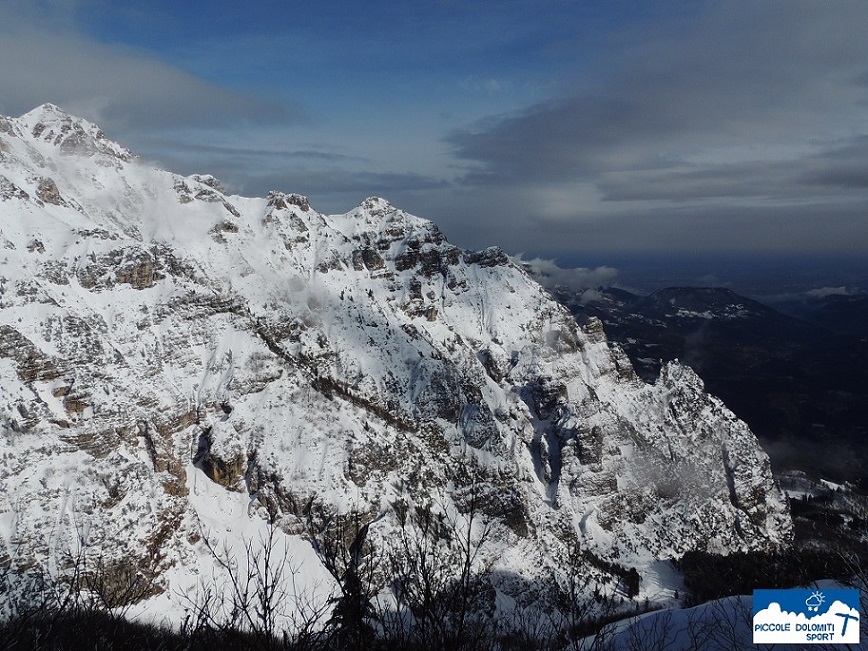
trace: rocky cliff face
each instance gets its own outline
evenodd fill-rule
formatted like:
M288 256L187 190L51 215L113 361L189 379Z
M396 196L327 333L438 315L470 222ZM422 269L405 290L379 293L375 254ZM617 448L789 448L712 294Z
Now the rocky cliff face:
M448 243L435 225L372 197L344 215L321 215L302 196L275 192L263 199L229 196L212 176L183 177L144 166L94 126L47 104L19 118L0 118L0 535L7 557L47 559L80 534L114 561L149 569L167 587L205 569L200 523L226 537L241 536L270 513L304 556L305 519L311 511L360 514L374 540L386 540L396 525L395 504L429 504L460 517L473 504L490 531L481 562L487 568L529 577L557 566L577 545L603 560L649 572L654 562L696 548L723 552L786 545L793 525L755 436L683 366L668 364L654 386L638 380L624 354L607 342L598 321L583 328L497 248L468 253Z

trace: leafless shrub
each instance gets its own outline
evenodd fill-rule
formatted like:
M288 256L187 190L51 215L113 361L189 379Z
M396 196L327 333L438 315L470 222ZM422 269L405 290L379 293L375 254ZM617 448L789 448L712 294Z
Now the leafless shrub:
M317 649L322 640L324 619L329 609L328 602L317 600L312 592L299 589L297 579L301 568L294 565L275 519L269 519L265 533L255 540L242 540L243 550L239 555L225 543L213 540L208 531L202 531L202 539L222 577L215 577L199 584L195 592L178 594L186 612L181 630L192 639L236 640L247 648L267 650L276 648Z

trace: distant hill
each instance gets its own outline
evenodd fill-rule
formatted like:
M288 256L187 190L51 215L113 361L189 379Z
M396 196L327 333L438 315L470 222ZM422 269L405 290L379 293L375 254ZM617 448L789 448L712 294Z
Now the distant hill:
M868 337L868 294L832 294L823 296L784 301L775 306L781 311L801 318L809 322L823 327L838 334L847 334L862 338Z

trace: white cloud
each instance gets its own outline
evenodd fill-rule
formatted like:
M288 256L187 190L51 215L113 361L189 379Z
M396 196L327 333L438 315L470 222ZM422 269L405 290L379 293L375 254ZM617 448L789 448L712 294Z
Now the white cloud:
M612 285L618 273L616 268L605 266L593 268L561 268L554 261L537 257L532 259L524 260L521 253L512 259L518 264L522 266L541 284L545 287L550 288L561 286L576 290L586 289L591 290ZM589 295L588 299L592 301L593 295Z
M850 296L855 293L843 285L838 287L826 287L813 289L806 292L809 297L822 299L831 296Z

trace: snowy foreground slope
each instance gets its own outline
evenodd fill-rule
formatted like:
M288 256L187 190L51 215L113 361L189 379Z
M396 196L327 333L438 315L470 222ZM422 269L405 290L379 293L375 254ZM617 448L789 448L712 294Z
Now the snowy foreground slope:
M653 387L637 379L626 356L607 342L598 322L583 329L497 247L469 253L447 243L435 225L372 197L345 215L320 215L299 195L272 192L266 199L229 196L212 176L185 177L146 167L90 124L47 104L19 118L0 118L0 543L13 562L55 563L61 551L84 541L109 563L128 564L154 574L164 602L212 570L202 534L236 547L257 536L271 513L300 571L296 582L327 593L330 580L308 542L311 514L357 513L375 547L387 547L398 522L398 505L429 506L457 521L475 509L474 537L488 531L477 568L490 570L499 594L515 598L538 576L556 571L576 547L597 560L587 571L605 575L613 563L640 571L640 596L659 597L669 585L660 562L694 548L718 552L773 548L791 540L789 511L754 436L685 366L667 365Z

